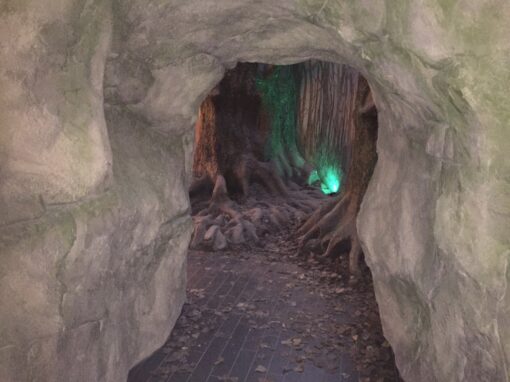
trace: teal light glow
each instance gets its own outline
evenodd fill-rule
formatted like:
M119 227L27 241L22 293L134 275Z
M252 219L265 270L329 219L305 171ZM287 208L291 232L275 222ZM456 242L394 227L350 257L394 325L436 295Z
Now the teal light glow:
M270 137L266 149L266 159L275 161L276 164L290 169L289 165L300 167L304 166L304 161L297 147L297 131L296 124L298 87L294 76L292 66L275 66L273 71L267 77L262 74L257 75L256 85L265 107L269 113L271 121L271 128ZM282 175L293 175L284 170ZM287 163L288 157L292 163Z
M340 171L336 168L332 166L325 167L327 168L312 171L308 179L308 184L314 184L320 181L321 183L320 187L323 193L327 195L329 194L336 193L340 190L341 184L341 180L342 176Z
M320 181L320 179L317 170L313 170L310 174L308 180L308 184L311 185L315 184L315 183Z
M323 193L328 194L335 193L339 191L341 183L340 173L333 167L326 168L324 177L322 179L321 190L322 188Z

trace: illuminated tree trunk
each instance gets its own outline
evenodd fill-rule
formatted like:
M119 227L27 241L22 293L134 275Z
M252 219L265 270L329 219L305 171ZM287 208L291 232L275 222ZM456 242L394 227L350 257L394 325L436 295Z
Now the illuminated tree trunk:
M318 167L338 162L346 176L346 180L339 196L312 214L298 232L302 246L308 245L311 239L318 239L325 250L324 256L339 256L346 244L350 244L349 259L349 270L354 277L359 273L359 259L361 252L356 226L356 218L364 195L377 160L376 146L377 134L377 113L368 84L360 74L352 69L338 65L334 68L327 64L305 72L302 80L300 114L301 137L306 157Z
M299 183L305 180L310 169L306 164L298 147L297 110L299 95L298 78L299 74L297 70L302 65L286 66L261 65L257 80L257 89L262 99L264 114L269 116L269 135L267 140L265 157L274 163L280 176L286 179L292 179Z
M299 176L304 161L299 154L296 142L296 92L295 79L286 72L267 66L240 63L235 69L228 71L219 85L202 104L196 128L195 156L193 169L196 180L190 188L195 227L191 247L196 248L200 246L220 250L231 244L241 244L248 241L258 243L258 233L267 231L264 225L270 224L273 231L287 224L291 216L303 215L316 209L321 200L307 194L301 195L288 188L282 179L294 179ZM271 194L272 206L250 210L253 200L247 200L251 183L260 183ZM246 208L235 202L242 201Z
M198 180L193 183L190 189L192 195L204 190L213 191L211 201L215 208L229 200L229 196L237 194L243 198L247 197L250 181L259 182L271 192L280 195L286 195L285 186L271 163L263 161L265 148L269 133L268 118L263 112L261 99L255 84L257 64L239 64L235 69L228 71L218 86L201 106L197 123L193 171Z
M356 98L359 73L351 68L343 65L318 61L307 61L300 66L301 80L299 103L299 129L302 152L307 160L320 170L330 167L337 167L345 170L350 160L355 127Z

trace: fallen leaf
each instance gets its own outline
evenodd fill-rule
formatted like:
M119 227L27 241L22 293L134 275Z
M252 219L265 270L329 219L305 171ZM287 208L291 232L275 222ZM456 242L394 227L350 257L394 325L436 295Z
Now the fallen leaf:
M215 362L214 365L216 366L224 362L224 358L223 357L219 357Z
M267 368L261 365L258 365L255 370L256 372L261 373L265 373L267 372Z
M294 338L293 340L292 338L292 343L294 346L298 346L302 343L302 339L300 338Z

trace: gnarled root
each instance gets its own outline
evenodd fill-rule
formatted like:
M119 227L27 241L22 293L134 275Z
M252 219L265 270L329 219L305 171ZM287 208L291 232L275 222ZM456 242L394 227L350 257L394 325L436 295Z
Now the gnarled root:
M223 250L230 244L237 245L250 242L255 243L259 242L259 234L269 231L287 223L290 218L277 210L273 211L271 207L246 209L246 206L242 207L235 202L229 197L226 180L223 175L217 175L215 181L211 196L207 205L200 204L202 208L194 214L195 228L190 247L217 250ZM271 173L265 169L259 173L267 177L268 184L272 179ZM208 186L204 180L199 180L197 188ZM278 195L287 190L277 185L274 189L278 191ZM245 175L245 169L238 175Z
M223 175L217 175L213 188L202 179L196 183L199 187L209 187L212 191L212 196L206 201L196 201L192 202L195 228L190 248L199 248L217 250L225 249L229 245L249 244L257 245L262 244L259 239L263 235L278 231L287 227L296 222L302 222L308 214L317 209L324 197L319 191L311 188L301 188L290 181L288 189L269 164L267 167L262 162L247 160L236 175L242 175L244 180L255 176L263 188L255 188L250 197L242 199L244 203L240 204L230 198L227 189L227 183ZM198 196L204 193L195 191Z
M359 261L361 253L361 246L358 238L356 226L356 219L358 207L358 202L356 197L349 193L345 194L325 205L311 215L298 231L300 238L300 244L302 251L306 247L317 247L317 239L320 240L321 248L325 249L323 257L335 258L341 255L347 249L346 244L350 243L349 258L349 270L352 276L357 277L360 273Z

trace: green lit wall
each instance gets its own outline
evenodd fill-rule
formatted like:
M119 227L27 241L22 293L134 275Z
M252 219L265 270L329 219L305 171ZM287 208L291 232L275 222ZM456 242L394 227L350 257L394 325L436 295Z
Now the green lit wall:
M256 80L257 89L261 96L263 103L270 117L270 135L266 149L266 159L275 163L281 175L291 175L293 167L303 168L305 161L298 147L298 107L300 94L300 76L295 73L301 73L305 66L300 63L300 70L296 70L296 66L275 66L268 70L260 70ZM318 185L325 194L337 193L340 189L342 184L342 173L338 152L332 152L330 143L325 137L320 145L315 149L313 154L307 159L315 169L309 174L308 185Z
M266 159L271 160L275 163L279 171L281 176L292 176L293 169L303 167L305 162L300 153L297 146L297 131L296 126L298 89L292 66L276 66L268 73L264 73L264 69L260 71L256 81L257 88L262 98L262 102L270 117L270 137L267 144L266 151Z

